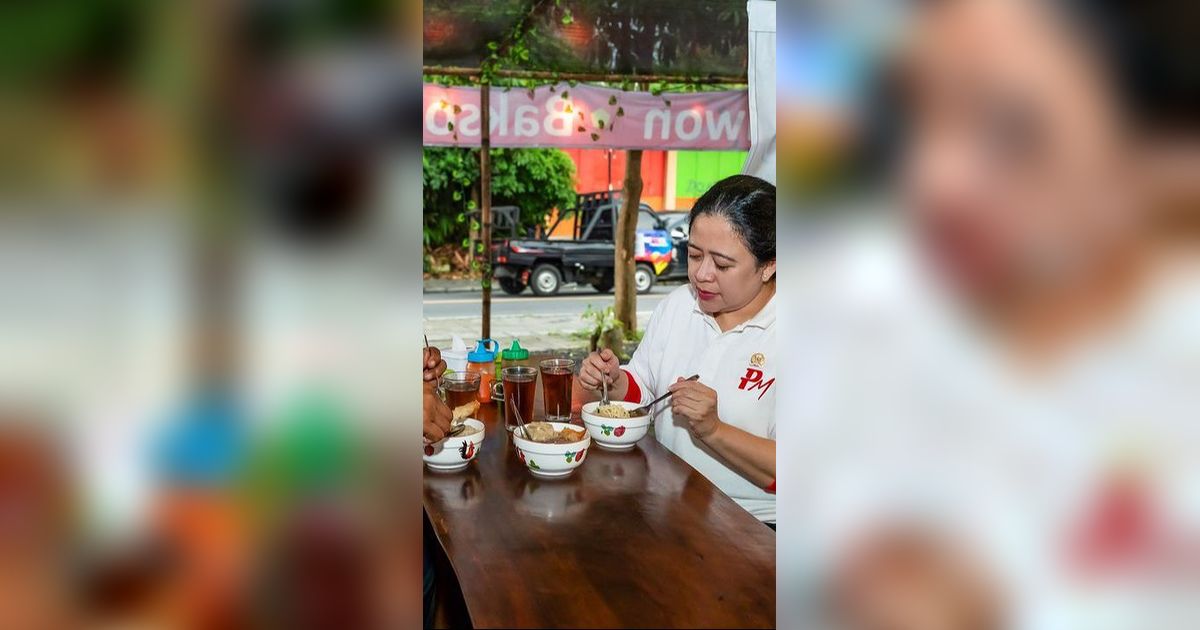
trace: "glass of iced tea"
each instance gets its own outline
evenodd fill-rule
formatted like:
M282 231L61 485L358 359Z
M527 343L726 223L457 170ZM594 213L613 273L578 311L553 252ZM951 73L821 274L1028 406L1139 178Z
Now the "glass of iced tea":
M444 392L447 405L452 409L468 404L477 398L481 380L481 373L475 372L455 371L444 375L441 380L441 387Z
M502 393L505 401L505 421L506 429L510 431L518 425L514 412L514 408L518 411L523 422L533 422L533 414L536 391L537 369L525 366L505 367L501 372L501 383L496 384Z
M539 366L541 370L546 421L570 422L571 416L572 390L572 384L575 362L570 359L548 359L540 362Z

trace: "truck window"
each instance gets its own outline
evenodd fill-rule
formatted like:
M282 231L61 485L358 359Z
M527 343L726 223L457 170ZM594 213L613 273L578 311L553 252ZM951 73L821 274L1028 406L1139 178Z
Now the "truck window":
M658 218L655 213L651 211L641 210L638 215L637 230L642 231L653 230L658 229Z

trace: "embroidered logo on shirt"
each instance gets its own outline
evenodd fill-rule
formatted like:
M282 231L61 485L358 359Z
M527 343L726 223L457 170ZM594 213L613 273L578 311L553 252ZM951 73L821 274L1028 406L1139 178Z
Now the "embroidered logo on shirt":
M752 355L750 359L750 364L755 367L762 367L765 362L765 356L762 352L757 352Z
M760 400L774 383L775 377L765 381L763 379L764 374L762 370L751 367L746 369L745 375L741 377L738 389L745 391L758 389L760 392L758 398Z

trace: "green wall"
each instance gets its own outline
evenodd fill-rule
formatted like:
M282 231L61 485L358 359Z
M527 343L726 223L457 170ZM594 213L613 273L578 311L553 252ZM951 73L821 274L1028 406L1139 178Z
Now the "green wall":
M747 156L747 151L677 151L675 191L677 209L684 210L690 209L693 201L704 193L713 184L727 176L740 172Z

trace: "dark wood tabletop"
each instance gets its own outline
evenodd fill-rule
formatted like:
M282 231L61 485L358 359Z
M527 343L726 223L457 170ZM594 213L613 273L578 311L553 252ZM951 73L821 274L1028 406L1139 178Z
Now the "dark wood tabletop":
M631 452L607 451L593 442L586 461L566 479L546 480L533 477L518 459L503 421L502 404L485 404L477 415L486 425L483 447L467 469L454 473L424 472L424 507L437 537L455 573L475 628L655 627L768 628L775 626L775 533L723 494L703 476L656 441L651 431ZM535 417L541 419L540 383Z

